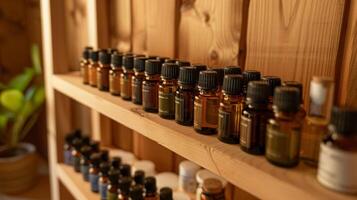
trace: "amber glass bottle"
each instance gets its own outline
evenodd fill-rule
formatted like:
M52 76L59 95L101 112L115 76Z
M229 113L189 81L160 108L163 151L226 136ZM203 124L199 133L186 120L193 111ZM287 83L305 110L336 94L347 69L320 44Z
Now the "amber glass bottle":
M224 75L237 74L242 74L241 68L237 66L227 66L225 67L224 68Z
M242 111L243 105L242 86L243 88L243 79L241 75L225 75L223 86L222 96L220 102L219 112L218 117L218 139L226 143L235 144L239 143L240 116Z
M176 62L177 66L178 64L180 68L181 67L189 66L192 64L188 61L182 60L177 60Z
M269 109L273 110L272 105L273 107L273 100L274 92L276 87L281 86L281 79L279 77L273 76L263 76L262 79L263 80L267 82L269 86Z
M269 122L267 126L267 131L266 156L267 160L276 165L284 167L293 167L297 165L299 161L300 140L301 136L302 122L298 117L298 115L300 104L300 96L298 88L288 87L279 87L275 89L274 104L274 112L275 118L269 119Z
M318 169L317 178L320 183L328 188L338 191L354 194L357 194L357 172L356 174L357 165L357 109L349 107L334 107L332 110L331 121L329 127L329 134L322 140L320 148Z
M109 182L107 187L106 190L106 194L107 200L116 200L118 199L118 195L119 183L118 184L119 176L119 170L115 169L111 169L110 171L109 169L108 176Z
M85 48L82 54L82 60L80 62L81 75L83 80L84 85L85 84L89 84L89 70L90 60L89 62L90 56L90 51L94 50L91 48L93 47L85 47Z
M209 178L204 180L202 188L201 200L225 200L225 195L223 185L221 181L217 179L213 178Z
M109 75L109 89L111 94L116 96L120 96L120 77L123 72L122 67L122 54L117 53L113 53L111 56L111 69Z
M107 198L107 188L109 181L108 173L110 169L110 165L106 162L102 162L100 165L99 182L99 192L101 200L106 200Z
M248 85L247 95L241 117L240 130L240 145L242 150L248 153L261 155L265 153L266 134L266 130L267 120L273 116L272 112L268 110L269 96L269 85L264 81L250 81Z
M178 87L175 98L175 119L177 123L182 125L191 126L193 125L194 113L194 102L196 91L196 85L198 76L198 72L196 68L194 67L181 67L179 72Z
M135 104L141 105L142 103L142 84L145 79L145 73L144 75L145 67L145 63L148 58L144 57L135 57L134 60L134 75L132 79L132 102Z
M285 86L294 87L298 89L299 89L300 93L301 104L300 109L298 114L301 120L305 120L304 119L306 116L306 112L303 106L303 87L302 83L295 81L284 81L282 85Z
M218 122L218 118L219 96L217 93L217 72L210 70L205 71L201 71L199 75L199 80L198 84L199 92L195 97L194 108L194 128L196 132L207 135L216 134L217 130Z
M313 77L313 78L310 84L310 92L309 111L304 124L301 145L301 157L304 161L304 162L313 166L317 166L319 152L320 148L320 144L322 139L327 132L327 127L330 120L330 115L332 107L333 102L334 90L334 83L332 78L326 77Z
M97 69L97 86L99 90L104 91L109 91L109 72L111 68L110 67L110 59L111 61L110 54L105 50L103 50L99 52L99 66Z
M243 94L245 97L247 93L248 83L251 81L257 81L261 79L261 73L259 71L253 70L246 70L242 72L243 80Z
M158 194L157 196L157 192L156 179L153 177L146 177L144 181L145 192L145 196L144 199L147 200L158 200L159 198Z
M175 95L177 88L177 80L179 73L179 65L172 63L165 63L162 65L161 76L161 81L159 87L159 116L166 119L174 119L175 117Z
M132 94L132 88L131 86L132 82L132 78L134 75L133 66L134 68L134 57L130 55L124 55L123 58L123 72L121 75L120 83L121 87L121 97L125 100L131 100Z
M153 60L146 60L145 65L145 79L143 82L143 88L142 92L143 102L143 108L146 112L150 112L157 113L158 111L158 93L160 81L161 67L162 64L160 60L155 60L151 59Z
M124 177L120 178L118 183L119 187L118 194L118 199L121 200L129 200L130 189L132 184L132 179L129 177ZM141 188L143 187L139 186L137 187Z
M88 70L89 76L89 85L93 87L97 87L97 69L99 66L98 60L99 58L99 52L94 50L90 52L90 59L89 72Z
M101 160L100 159L100 153L95 153L91 155L90 160L89 178L91 189L92 192L98 192L99 190L99 174L100 170L99 165Z

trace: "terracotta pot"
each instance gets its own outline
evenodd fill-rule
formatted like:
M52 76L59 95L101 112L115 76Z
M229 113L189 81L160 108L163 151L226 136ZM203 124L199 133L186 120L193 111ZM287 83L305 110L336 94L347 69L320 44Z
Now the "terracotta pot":
M34 184L37 173L37 160L36 149L34 145L27 143L20 143L16 149L15 155L8 156L4 156L4 152L8 152L9 148L5 147L0 147L0 193L6 193L10 194L19 193L24 191L30 188Z

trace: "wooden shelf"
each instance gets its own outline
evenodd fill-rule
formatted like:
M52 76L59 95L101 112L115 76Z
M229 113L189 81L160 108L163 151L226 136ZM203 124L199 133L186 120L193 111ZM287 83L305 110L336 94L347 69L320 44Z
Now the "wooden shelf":
M176 124L174 121L162 119L158 115L144 112L141 107L113 96L108 93L99 91L95 88L82 84L80 76L76 73L71 74L59 75L53 75L51 79L51 84L56 90L85 105L130 128L148 138L166 147L176 153L202 166L223 177L233 184L253 194L259 198L270 199L353 199L357 197L331 191L321 186L316 180L316 170L302 164L295 168L291 169L285 169L274 166L267 162L263 156L255 156L247 154L241 151L238 145L231 145L225 144L219 141L213 136L206 136L198 134L191 127L187 127ZM59 164L58 171L59 178L65 183L79 186L77 187L67 187L80 199L90 196L99 197L89 191L89 185L83 186L83 180L77 176L72 176L73 170Z

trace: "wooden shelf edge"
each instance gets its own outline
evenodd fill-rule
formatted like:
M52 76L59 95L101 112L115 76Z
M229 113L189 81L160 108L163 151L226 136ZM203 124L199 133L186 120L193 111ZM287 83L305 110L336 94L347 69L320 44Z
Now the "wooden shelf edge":
M236 186L251 193L260 198L269 199L314 199L318 198L337 199L355 199L357 196L351 196L338 193L328 190L319 185L315 178L315 170L302 164L293 169L284 169L276 167L268 163L263 156L253 156L242 152L237 145L228 145L220 142L213 136L206 136L195 133L191 127L187 127L181 126L170 120L161 119L158 115L144 112L141 107L113 96L108 93L102 92L92 87L82 84L81 79L77 73L72 74L58 75L53 75L51 79L52 85L56 90L85 105L130 128L148 138L166 147L176 153L204 167L223 177Z

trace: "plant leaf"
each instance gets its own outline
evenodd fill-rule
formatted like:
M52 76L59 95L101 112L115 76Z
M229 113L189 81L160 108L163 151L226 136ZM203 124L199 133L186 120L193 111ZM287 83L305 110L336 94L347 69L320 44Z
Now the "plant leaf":
M41 106L45 99L45 90L43 86L41 86L35 89L35 93L32 100L35 109L36 109L40 106Z
M20 134L24 126L24 125L29 117L33 113L34 109L33 105L31 101L25 101L24 105L23 106L18 114L15 119L14 122L12 129L11 141L10 145L12 146L16 146L18 144L20 136Z
M39 46L37 44L33 44L31 48L31 56L33 68L34 69L36 74L41 74L42 72L41 66L40 51Z
M14 89L21 90L19 91L24 91L27 87L33 78L35 73L35 70L32 68L25 68L24 72L23 73L16 76L12 79L8 85L9 88Z
M7 115L5 114L0 114L0 137L1 135L1 134L6 127L9 119Z
M2 91L0 95L0 101L3 107L9 110L14 112L18 112L21 108L23 106L24 98L23 94L18 90L14 89L9 89Z
M0 83L0 91L5 89L6 87L6 85L2 83Z

